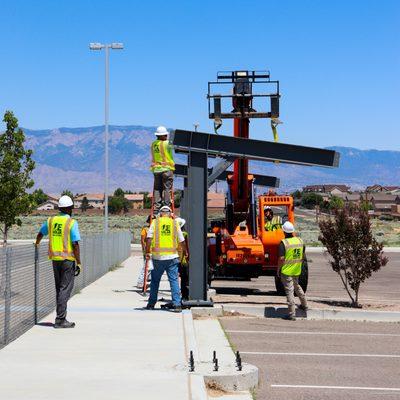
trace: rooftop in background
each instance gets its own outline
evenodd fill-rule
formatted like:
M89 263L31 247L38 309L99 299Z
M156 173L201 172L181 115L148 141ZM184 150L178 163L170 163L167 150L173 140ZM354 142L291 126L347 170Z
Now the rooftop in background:
M143 201L144 199L144 194L125 194L124 197L126 199L129 201Z
M303 186L303 191L306 192L314 192L329 193L336 189L337 190L343 192L347 192L350 190L350 186L349 186L342 184L321 184L317 185L308 185L304 187Z
M86 197L88 201L104 201L104 194L100 193L87 193L76 197L74 200L80 201L78 200L83 200L84 197Z

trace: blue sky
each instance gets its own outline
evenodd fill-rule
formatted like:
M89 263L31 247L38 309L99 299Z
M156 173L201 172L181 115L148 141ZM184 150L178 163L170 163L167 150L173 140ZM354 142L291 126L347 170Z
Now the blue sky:
M285 1L216 1L89 1L85 0L45 1L2 0L0 19L2 43L0 49L0 112L11 108L19 118L21 126L33 129L101 125L103 121L104 52L89 52L88 43L94 41L107 42L122 41L126 49L111 53L110 123L115 124L164 125L191 130L193 122L199 122L201 131L212 132L212 122L207 118L206 83L214 79L218 70L247 69L269 69L273 78L281 82L281 118L284 122L279 135L283 142L317 146L339 145L356 147L400 150L399 132L400 50L400 2L387 0ZM251 137L270 140L272 136L266 120L252 123ZM228 135L231 131L231 123L226 122L221 132Z

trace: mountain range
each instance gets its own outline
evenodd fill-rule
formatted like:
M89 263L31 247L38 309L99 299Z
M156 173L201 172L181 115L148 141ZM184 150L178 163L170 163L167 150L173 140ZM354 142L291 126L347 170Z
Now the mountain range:
M49 130L36 130L24 129L27 147L33 149L36 166L34 173L35 187L39 187L49 193L59 193L66 188L77 193L86 193L102 192L104 185L104 126L83 128L61 128ZM251 172L276 176L280 178L282 193L310 184L329 183L341 183L350 185L353 190L361 189L368 185L376 183L387 185L400 185L400 151L378 150L362 150L354 148L337 146L328 148L338 151L341 155L339 168L332 169L280 164L255 162L251 162ZM152 177L149 167L150 162L149 147L154 138L155 127L133 126L110 126L110 190L120 187L134 191L149 190L152 184ZM178 161L184 161L183 156L177 156Z

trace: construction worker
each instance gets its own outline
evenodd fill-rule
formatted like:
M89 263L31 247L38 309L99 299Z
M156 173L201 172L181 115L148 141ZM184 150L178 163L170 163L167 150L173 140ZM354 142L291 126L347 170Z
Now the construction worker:
M179 312L182 310L181 305L181 297L179 288L178 269L179 263L178 248L181 244L184 256L188 257L187 249L185 244L185 240L180 227L176 220L173 219L171 215L172 211L170 207L166 206L162 206L156 219L152 221L147 235L146 250L146 260L152 259L154 268L151 272L151 276L150 295L146 309L152 310L157 302L158 296L158 291L161 278L166 271L170 285L172 297L172 311Z
M144 282L144 278L146 259L146 242L148 230L150 225L151 218L150 214L146 220L146 221L141 230L141 242L143 258L143 266L139 275L136 287L140 289L143 287ZM150 282L150 270L149 268L148 273L147 281Z
M189 300L189 262L188 257L185 256L182 245L180 245L178 249L179 259L180 263L179 264L179 274L181 281L181 294L182 300ZM176 219L182 231L185 241L186 249L189 250L188 243L188 234L184 227L185 223L186 223L185 219L178 217Z
M277 274L280 278L284 287L287 299L288 307L288 316L285 318L291 320L296 320L295 311L295 302L294 291L299 298L301 303L299 308L305 311L308 310L306 297L299 283L305 251L305 247L301 238L294 236L295 228L291 222L288 221L283 224L282 229L286 238L281 241L279 248L278 270Z
M171 192L173 188L173 173L175 169L175 165L172 148L168 141L168 130L163 126L159 126L156 131L155 134L157 138L151 145L151 153L152 159L151 170L154 175L154 184L153 191L154 199L153 214L157 215L162 205L165 205L171 208Z
M265 221L265 225L264 227L266 231L272 231L276 230L281 229L282 225L282 220L280 216L274 216L273 210L270 206L266 206L264 207Z
M55 328L74 328L76 323L70 322L66 319L67 313L67 303L70 297L74 284L74 278L80 274L81 270L80 249L79 245L80 235L77 221L71 218L73 207L73 202L70 197L63 195L58 202L59 214L49 218L42 226L37 236L35 246L38 247L42 239L45 235L49 235L48 254L49 258L52 262L56 289L56 301L57 305L56 310Z

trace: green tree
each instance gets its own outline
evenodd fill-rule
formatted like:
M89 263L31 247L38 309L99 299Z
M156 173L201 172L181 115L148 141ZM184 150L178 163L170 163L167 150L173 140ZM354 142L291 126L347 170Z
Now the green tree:
M329 209L332 210L342 209L344 206L344 202L341 198L336 196L332 196L329 201Z
M314 193L303 193L301 201L301 206L305 207L306 208L311 209L315 208L316 205L321 205L323 202L323 198L320 194Z
M180 205L182 197L182 190L176 190L174 193L174 206L176 209L181 207L180 206Z
M9 229L16 223L19 227L22 223L19 216L30 211L32 207L31 200L31 196L26 192L35 184L30 175L35 167L35 163L32 159L32 150L25 149L25 136L22 130L18 126L18 120L11 111L6 111L3 120L6 125L6 131L0 135L0 230L3 235L3 244L6 246Z
M152 205L152 200L149 196L149 192L141 192L139 193L144 195L144 209L151 209Z
M74 200L74 196L72 192L73 191L71 191L68 189L64 189L61 194L61 196L65 196L64 195L68 196L73 200Z
M301 199L302 197L302 192L299 190L297 190L295 191L290 195L295 199Z
M121 188L117 188L114 193L114 196L119 197L124 197L125 191Z
M360 285L376 271L387 264L388 260L383 254L383 244L377 242L372 233L370 219L368 213L359 208L353 213L344 208L334 210L334 216L323 220L318 224L321 232L319 239L326 247L330 257L330 264L333 270L339 275L344 287L352 302L352 307L359 307L359 295Z
M31 200L33 205L36 207L42 204L48 200L48 195L44 193L44 192L41 188L34 190L31 195Z
M108 209L111 214L118 214L122 212L127 213L130 209L132 206L130 202L126 199L124 197L118 196L110 196L109 199L108 205Z
M90 208L89 202L86 196L84 196L81 203L81 207L80 207L82 212L84 212L88 209Z

